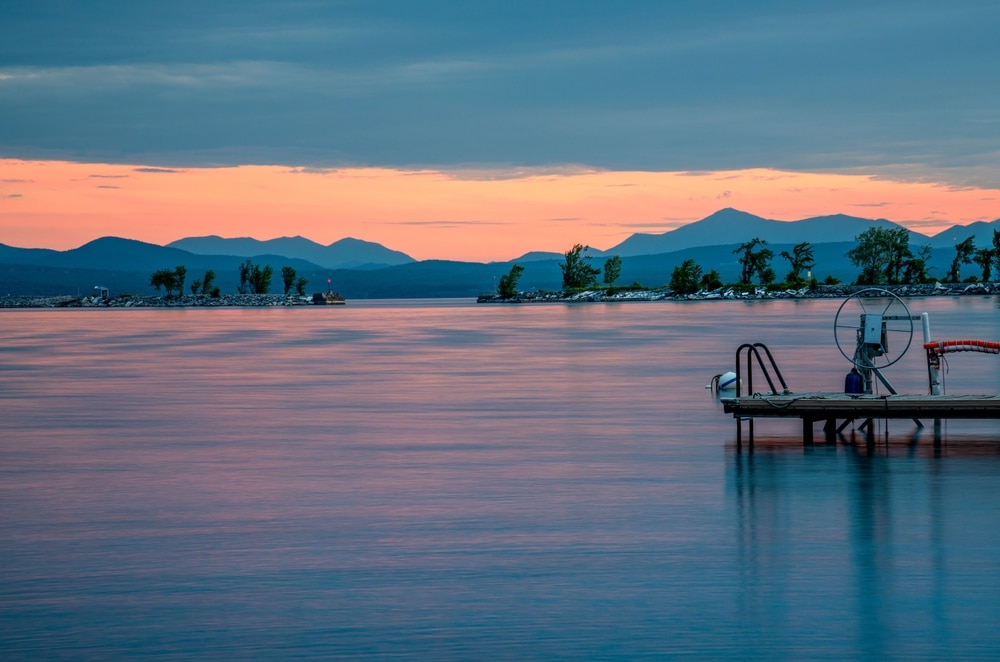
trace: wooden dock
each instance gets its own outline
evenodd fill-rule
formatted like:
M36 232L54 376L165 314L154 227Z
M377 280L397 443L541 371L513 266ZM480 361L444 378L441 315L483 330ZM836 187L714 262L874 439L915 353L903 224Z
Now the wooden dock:
M870 422L874 419L912 419L921 426L921 419L932 419L935 424L935 439L939 440L941 419L1000 419L1000 395L921 395L899 394L886 395L831 393L788 393L783 394L761 394L720 399L726 413L731 413L738 420L738 437L742 436L742 421L749 418L751 426L754 418L797 417L803 421L803 443L812 443L814 422L825 421L824 431L829 439L853 421L864 420L871 431Z

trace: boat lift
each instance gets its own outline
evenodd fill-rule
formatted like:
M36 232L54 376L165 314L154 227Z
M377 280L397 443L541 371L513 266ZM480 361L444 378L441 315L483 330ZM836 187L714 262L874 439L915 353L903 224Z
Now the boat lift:
M880 288L868 288L851 295L840 306L834 320L834 334L838 349L852 365L843 393L793 393L786 384L769 349L761 343L743 344L736 351L735 397L720 397L725 413L731 413L737 421L737 449L742 445L742 421L749 421L749 441L753 444L753 420L758 417L799 417L803 424L803 443L813 444L813 424L823 420L827 441L832 442L853 421L862 420L868 443L874 444L874 419L909 418L922 428L921 419L934 419L934 445L941 444L941 419L1000 419L1000 395L947 395L942 392L940 370L943 354L970 351L1000 354L1000 342L980 340L930 340L929 315L912 316L904 301L891 292ZM882 372L899 360L911 346L914 322L920 320L928 365L929 392L925 395L899 394ZM769 393L753 392L753 375L755 365L768 384ZM743 394L742 358L745 354L747 395ZM874 394L875 379L884 386L888 394Z

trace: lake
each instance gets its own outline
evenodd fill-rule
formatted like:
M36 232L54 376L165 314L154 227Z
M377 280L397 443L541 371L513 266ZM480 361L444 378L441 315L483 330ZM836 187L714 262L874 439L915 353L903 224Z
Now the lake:
M881 422L873 449L849 428L840 442L803 447L798 419L758 421L753 449L735 449L736 427L706 383L734 366L735 348L743 342L766 342L793 391L842 390L849 366L833 342L833 321L841 300L480 306L468 300L350 301L347 306L261 309L0 310L0 651L4 659L255 659L400 657L408 659L869 658L996 658L1000 646L1000 421L950 421L939 448L910 421ZM1000 300L990 297L908 299L912 313L929 312L933 337L1000 339ZM948 393L1000 393L1000 356L950 354L944 384ZM918 324L910 351L885 373L899 392L926 393L927 377Z

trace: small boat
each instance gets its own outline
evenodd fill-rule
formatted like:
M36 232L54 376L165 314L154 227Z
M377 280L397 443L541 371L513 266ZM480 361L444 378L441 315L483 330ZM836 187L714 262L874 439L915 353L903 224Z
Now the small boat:
M318 305L346 305L346 300L338 293L330 291L324 293L315 293L313 296L312 303Z

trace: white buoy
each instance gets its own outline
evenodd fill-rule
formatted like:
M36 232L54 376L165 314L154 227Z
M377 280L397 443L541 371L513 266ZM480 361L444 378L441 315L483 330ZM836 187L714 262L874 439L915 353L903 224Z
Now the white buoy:
M735 372L729 371L719 376L718 381L718 390L735 390L737 386L737 377Z

